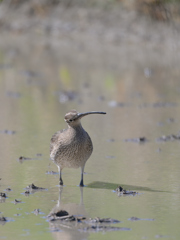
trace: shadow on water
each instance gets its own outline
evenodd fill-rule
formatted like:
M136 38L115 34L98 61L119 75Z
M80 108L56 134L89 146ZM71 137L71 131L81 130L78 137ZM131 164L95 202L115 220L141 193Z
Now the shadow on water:
M93 182L87 185L88 188L106 189L108 189L115 190L118 186L122 186L124 189L131 190L141 191L152 192L159 192L174 193L174 192L158 190L152 189L148 187L144 187L138 186L129 185L113 183L104 182L98 181L94 181L96 182Z

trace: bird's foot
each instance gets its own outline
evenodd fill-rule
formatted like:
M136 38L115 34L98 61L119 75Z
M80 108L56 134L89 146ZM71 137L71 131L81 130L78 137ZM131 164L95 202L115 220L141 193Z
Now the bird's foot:
M61 178L60 180L60 184L59 182L60 186L63 186L63 182Z
M79 185L80 187L84 187L83 181L82 179Z

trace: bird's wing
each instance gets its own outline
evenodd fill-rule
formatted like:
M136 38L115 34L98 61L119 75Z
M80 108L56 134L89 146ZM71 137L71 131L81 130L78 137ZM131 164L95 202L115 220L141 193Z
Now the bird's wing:
M58 142L58 140L60 136L61 133L65 131L65 129L60 131L59 131L54 134L53 135L50 142L50 153L51 153Z

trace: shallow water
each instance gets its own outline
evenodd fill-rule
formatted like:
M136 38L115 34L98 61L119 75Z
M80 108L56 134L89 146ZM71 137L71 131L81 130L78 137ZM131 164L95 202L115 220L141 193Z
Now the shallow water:
M179 226L180 209L179 202L180 141L157 141L163 135L178 134L180 127L180 117L179 113L180 99L179 67L173 59L168 59L161 61L149 51L143 55L143 60L134 61L130 59L128 64L121 61L117 53L108 51L108 60L103 50L92 58L94 53L82 52L78 55L78 48L61 45L48 46L30 42L28 46L21 45L22 38L17 42L18 37L14 35L14 43L8 42L6 47L1 49L0 76L0 108L1 112L0 131L0 150L1 154L0 163L0 192L7 193L7 198L0 203L1 216L7 217L7 222L0 225L0 239L25 239L86 239L154 239L158 238L179 239L180 235ZM58 174L50 175L46 171L57 171L56 167L49 159L49 144L52 134L58 130L66 128L66 124L63 120L65 113L74 108L80 112L93 110L107 112L106 116L96 115L88 116L82 120L82 124L91 137L94 145L94 152L86 164L84 180L86 185L82 190L78 186L80 179L80 170L64 169L63 174L64 186L60 194ZM104 218L109 217L122 222L105 226L121 228L117 230L110 228L102 231L84 230L84 225L80 223L49 222L46 217L51 211L56 211L63 208L71 214L93 218L97 217ZM120 184L124 189L139 192L135 195L120 196L114 191ZM26 197L25 188L32 183L46 190L33 192ZM144 143L138 142L139 137L144 137L148 140ZM19 161L20 156L31 159ZM41 209L37 215L32 212L36 209ZM23 201L14 205L15 199ZM9 187L13 191L6 191ZM137 218L134 222L132 216Z

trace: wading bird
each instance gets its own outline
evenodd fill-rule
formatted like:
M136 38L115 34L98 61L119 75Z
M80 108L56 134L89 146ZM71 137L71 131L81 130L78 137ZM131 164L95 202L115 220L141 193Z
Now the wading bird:
M81 177L80 186L82 187L84 186L83 179L84 168L87 161L92 153L93 149L93 145L91 139L88 134L83 128L81 124L81 118L90 114L107 114L104 112L93 111L91 112L79 113L73 109L65 115L65 120L68 124L68 128L64 130L56 132L51 138L50 147L50 157L53 162L57 165L59 171L60 177L60 185L63 185L62 174L62 169L66 167L69 168L77 168L81 167Z

